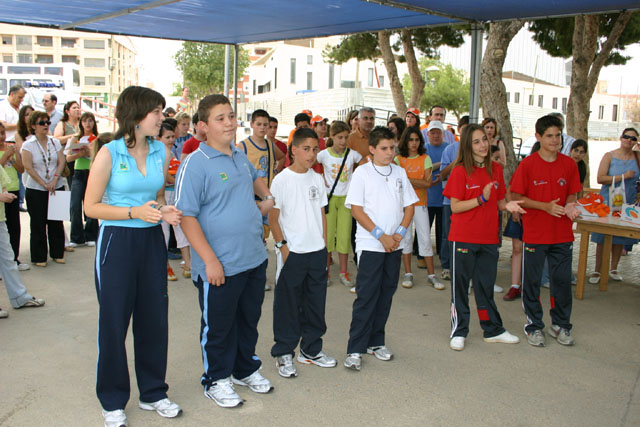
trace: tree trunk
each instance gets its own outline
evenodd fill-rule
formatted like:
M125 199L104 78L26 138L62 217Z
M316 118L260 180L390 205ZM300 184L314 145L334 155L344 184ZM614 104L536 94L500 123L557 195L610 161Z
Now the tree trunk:
M392 96L397 113L403 117L406 112L407 108L404 97L402 84L399 78L394 55L390 43L390 31L378 31L378 42L389 80Z
M410 99L408 106L414 108L419 108L424 94L425 82L420 71L417 59L416 59L414 47L410 30L401 30L401 39L403 50L412 84ZM402 112L398 111L402 118L406 115L406 111Z
M502 75L507 49L512 39L524 25L523 21L518 20L506 22L491 23L489 31L485 53L483 58L480 82L480 94L482 102L483 116L496 118L506 150L507 163L504 173L506 182L508 182L517 165L513 145L513 130L511 124L509 111L507 106L506 89L502 79Z

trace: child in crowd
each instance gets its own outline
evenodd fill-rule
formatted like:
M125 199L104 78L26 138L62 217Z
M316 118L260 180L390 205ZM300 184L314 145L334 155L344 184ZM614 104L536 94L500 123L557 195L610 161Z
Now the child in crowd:
M502 168L499 163L491 162L490 147L484 128L478 124L472 124L465 127L462 133L458 154L443 194L450 199L452 214L448 238L452 246L452 288L451 321L452 325L450 348L459 351L464 349L466 337L468 333L470 316L468 290L472 279L480 324L484 332L484 341L491 343L518 343L519 339L505 330L494 300L494 286L497 273L498 251L498 210L523 213L517 202L506 203L504 199L506 192Z
M300 351L297 358L298 362L323 367L336 367L337 361L322 351L322 337L326 331L325 314L327 271L325 264L327 257L326 243L327 227L324 208L327 204L327 197L322 178L311 169L318 153L318 136L313 130L304 128L295 131L291 145L295 158L293 164L274 179L272 190L275 200L275 205L268 215L276 242L277 260L276 287L274 293L274 344L270 353L275 358L279 374L284 377L296 377L297 372L292 359L296 347L300 344Z
M266 279L267 253L263 244L263 231L261 217L274 205L274 198L245 154L231 144L235 137L237 125L236 116L227 98L222 95L208 95L201 100L198 107L199 126L205 134L207 142L203 144L181 164L176 181L176 205L184 214L182 228L192 248L192 278L197 289L200 307L202 312L200 338L204 370L201 380L205 396L213 400L221 407L236 407L244 402L234 390L234 384L248 387L256 393L269 393L274 386L258 372L262 363L255 353L258 332L257 327L260 317ZM264 200L256 205L254 194Z
M550 281L551 316L552 324L548 333L562 345L573 345L575 342L570 333L572 327L570 320L572 306L571 283L571 272L573 239L572 222L579 214L575 206L577 194L582 188L579 179L578 169L574 160L560 153L562 141L562 121L555 116L544 116L536 122L536 137L540 144L540 150L526 157L520 164L512 177L511 190L515 199L525 201L522 205L528 212L523 218L523 237L524 247L523 256L522 289L523 305L527 320L525 330L529 344L540 347L545 346L544 324L542 320L542 307L539 299L542 269L547 258L551 274Z
M330 254L337 248L339 262L339 279L341 284L350 288L352 284L347 270L348 256L351 249L350 239L352 224L351 210L345 207L346 196L355 166L362 160L362 156L357 152L346 147L350 131L349 125L341 121L335 121L329 129L330 137L327 143L329 147L319 153L316 160L324 167L324 181L328 194L328 210L326 214L327 224L327 245L329 256L327 262L327 270L330 266Z
M184 262L182 275L186 278L191 278L190 257L190 251L189 244L179 225L173 226L176 242L176 246L180 251ZM171 157L169 163L169 168L165 185L165 199L169 205L175 205L175 178L180 162L175 158L171 151ZM158 138L169 150L174 145L175 137L175 133L174 128L171 124L164 121L161 126ZM161 223L167 247L170 237L170 225L165 222ZM168 261L167 262L167 279L170 281L177 281L177 278Z
M417 235L419 255L424 257L428 272L428 280L436 290L443 290L446 286L436 277L433 260L433 250L430 235L429 214L427 208L427 190L431 185L432 162L430 158L425 152L425 142L418 126L410 126L401 134L398 149L400 154L395 159L395 163L404 169L419 200L414 205L414 215L403 241L404 248L402 257L405 270L402 286L406 288L413 288L413 275L411 271L411 253L413 248L414 232L414 223ZM408 113L407 117L413 114Z
M195 151L199 148L201 142L206 141L206 133L203 128L199 125L200 121L197 113L195 113L192 120L194 127L195 135L190 138L186 141L182 147L182 151L179 157L177 157L181 162L191 153Z
M358 274L356 280L356 298L354 302L347 351L348 355L344 363L345 367L359 371L361 366L361 355L366 352L381 360L388 361L394 356L385 344L385 326L390 312L393 295L397 287L403 244L403 240L414 214L414 204L418 199L403 168L391 163L395 155L394 144L394 134L387 127L375 127L369 137L369 150L373 160L360 166L354 172L347 195L345 206L352 209L352 215L357 221L356 244L356 252L358 259Z
M497 145L490 145L491 159L492 162L497 162L501 164L502 166L501 159L501 151L499 146Z
M272 143L280 150L283 155L277 163L275 170L276 174L284 169L285 161L286 163L287 146L285 143L277 139L276 137L278 126L278 119L274 117L270 116L268 129L266 135L266 139Z
M176 120L177 124L175 128L175 139L173 147L171 149L172 153L176 159L181 159L181 156L184 143L188 140L193 137L189 132L189 129L191 121L191 116L183 111L176 114L174 118Z

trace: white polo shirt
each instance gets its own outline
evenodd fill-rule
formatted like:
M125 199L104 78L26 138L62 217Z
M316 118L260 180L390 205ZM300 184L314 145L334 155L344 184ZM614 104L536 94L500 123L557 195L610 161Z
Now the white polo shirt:
M0 101L0 121L10 124L18 124L19 112L12 107L7 98L2 101ZM6 140L11 142L15 141L16 130L11 130L13 131L6 130Z

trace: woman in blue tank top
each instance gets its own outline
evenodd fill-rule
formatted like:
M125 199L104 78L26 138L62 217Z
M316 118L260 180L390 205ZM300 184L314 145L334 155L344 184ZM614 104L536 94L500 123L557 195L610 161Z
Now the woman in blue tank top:
M129 398L130 388L125 345L125 340L129 323L132 316L137 380L140 395L139 408L146 410L154 410L162 416L172 418L182 413L180 407L167 398L168 386L165 382L168 336L167 251L159 221L165 221L173 225L179 224L182 213L174 206L166 206L164 187L169 161L168 149L156 139L163 119L164 98L158 93L148 88L132 86L125 89L118 99L116 113L119 127L114 140L100 149L93 162L88 180L84 204L87 216L102 220L96 248L95 273L99 310L97 380L96 391L102 406L106 426L127 425L124 409ZM106 190L108 203L101 202Z

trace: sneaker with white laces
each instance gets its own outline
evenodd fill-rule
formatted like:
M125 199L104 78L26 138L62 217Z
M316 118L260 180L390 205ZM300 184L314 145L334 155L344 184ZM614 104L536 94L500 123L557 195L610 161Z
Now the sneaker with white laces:
M527 339L529 344L533 346L542 347L546 346L545 345L545 338L544 334L542 330L537 329L537 330L532 331L527 333Z
M558 343L563 344L561 345L571 346L575 344L575 340L571 336L570 330L561 327L557 325L553 324L549 329L549 333L552 337L557 339Z
M325 368L329 368L336 367L337 363L336 359L331 357L327 355L321 350L316 356L312 357L305 354L301 350L297 357L297 361L304 364L310 364Z
M360 371L361 367L361 362L362 358L360 353L350 353L352 354L348 354L347 358L345 359L344 366L349 369Z
M456 351L460 351L464 350L466 337L456 336L452 338L451 337L450 344L451 345L449 345L451 349Z
M128 427L128 422L125 413L123 409L118 409L120 410L108 411L103 410L102 412L104 419L104 427Z
M353 286L348 272L341 272L339 276L339 280L340 282L343 286L351 288Z
M22 263L18 262L17 265L18 271L25 271L30 270L30 265L25 263Z
M271 392L274 388L270 381L260 374L257 369L254 373L249 376L242 379L238 379L232 376L232 380L234 384L242 386L247 386L252 391L258 393L263 393L263 394Z
M165 418L174 418L182 414L182 410L179 405L172 401L167 398L165 398L152 403L148 403L139 401L139 408L145 410L151 411L155 411L161 416Z
M388 361L392 359L393 358L393 354L387 347L383 345L383 346L368 347L367 349L367 353L373 355L378 359L384 361Z
M217 381L207 388L205 388L204 395L208 398L213 400L217 404L222 407L227 408L235 407L243 404L243 400L235 391L232 381L228 377Z
M443 290L445 289L445 285L437 278L435 274L433 274L428 276L428 280L436 290Z
M448 269L443 269L441 273L441 279L446 280L450 280L451 278L450 274L450 270Z
M407 288L409 288L408 289L413 287L413 274L411 273L406 273L403 278L403 279L401 283L402 287Z
M293 359L291 354L287 354L280 356L276 357L276 366L278 370L279 375L286 378L290 378L297 377L298 374L294 364L293 363Z
M491 337L483 337L484 342L491 343L496 343L515 344L520 342L519 338L505 330L504 332L498 335Z
M496 284L494 284L494 293L500 293L504 292L503 288L499 286Z

